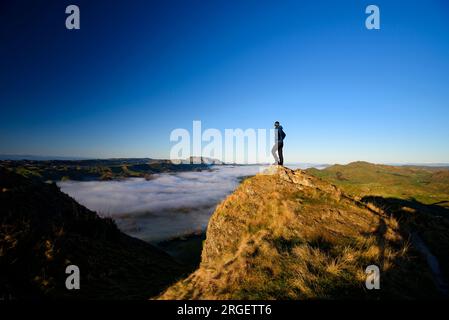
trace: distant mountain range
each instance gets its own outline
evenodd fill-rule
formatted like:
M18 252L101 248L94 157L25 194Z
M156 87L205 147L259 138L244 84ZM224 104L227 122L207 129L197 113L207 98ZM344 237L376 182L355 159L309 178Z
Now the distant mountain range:
M146 158L131 158L127 159L99 159L77 160L0 160L0 167L5 167L23 176L42 181L50 181L73 180L82 181L105 180L111 180L124 178L137 177L151 179L152 175L165 172L198 171L209 169L211 165L205 163L193 164L188 163L174 164L169 160L161 160Z
M34 155L30 155L22 154L24 155L16 154L0 154L0 160L34 160L38 161L55 160L85 160L89 158L80 157L76 157L56 156L46 156Z
M46 161L53 161L51 160L60 161L93 160L105 160L110 161L113 160L132 160L141 162L142 161L164 161L169 159L140 158L103 158L87 157L65 156L36 155L29 154L0 154L0 160L10 160L14 161L23 160ZM417 163L411 162L409 163L380 163L382 164L394 166L406 166L429 167L449 167L449 163ZM224 162L217 159L202 157L192 156L185 160L191 163L214 164L225 164ZM323 168L331 166L333 164L321 163L295 162L287 162L287 166L300 168L317 167L321 167Z

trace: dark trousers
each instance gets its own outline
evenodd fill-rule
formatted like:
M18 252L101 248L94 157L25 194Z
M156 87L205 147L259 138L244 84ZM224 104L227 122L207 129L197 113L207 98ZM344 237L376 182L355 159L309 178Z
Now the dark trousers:
M276 142L271 151L273 156L275 159L275 161L277 164L282 166L284 162L283 153L283 142Z

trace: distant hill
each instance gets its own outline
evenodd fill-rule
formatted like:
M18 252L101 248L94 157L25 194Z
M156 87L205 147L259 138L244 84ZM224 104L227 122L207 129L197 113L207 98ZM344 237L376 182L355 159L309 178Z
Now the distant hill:
M432 168L437 169L449 169L449 163L412 163L408 164L386 164L389 165L404 167L410 167L426 169Z
M89 158L77 157L53 156L28 155L20 154L0 154L0 160L34 160L38 161L55 160L82 160L87 159Z
M413 198L425 204L431 204L449 200L449 168L440 167L406 166L394 166L374 164L366 162L354 162L347 165L334 165L321 170L313 169L308 169L307 172L322 178L341 187L345 191L356 196L374 196L393 197L401 199Z
M199 268L189 276L168 288L158 299L347 299L432 298L444 294L446 289L444 280L425 259L429 257L422 244L432 242L431 250L441 249L439 258L444 258L448 250L449 223L447 217L429 215L413 203L405 202L391 210L383 207L381 201L357 200L332 184L301 170L293 171L283 167L273 166L265 173L244 180L237 190L220 204L210 219ZM381 273L381 290L367 290L365 286L365 268L370 265L378 265ZM402 216L404 209L411 219L420 219L422 230L413 229L413 224ZM422 242L420 236L424 229L432 233ZM357 164L353 166L371 168L370 164ZM446 262L442 267L445 273L449 270L449 266ZM446 208L438 208L446 213Z
M167 254L144 242L126 235L118 230L113 220L100 218L97 214L80 205L67 195L61 192L55 184L47 184L27 178L0 167L0 297L16 299L64 298L69 299L146 299L158 293L169 284L183 274L184 269ZM77 265L80 269L81 279L81 290L68 291L65 287L65 267L71 264Z
M186 159L188 163L193 164L209 164L222 165L225 163L221 161L220 160L206 157L192 156L187 159Z

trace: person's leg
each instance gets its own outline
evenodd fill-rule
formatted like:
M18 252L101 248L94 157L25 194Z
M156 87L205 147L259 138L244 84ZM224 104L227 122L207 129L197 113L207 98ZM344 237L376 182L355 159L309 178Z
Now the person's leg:
M283 142L280 142L278 145L279 162L279 165L283 166L284 161L283 154Z
M275 143L271 151L271 152L275 160L275 163L278 164L279 162L278 156L277 155L278 149L278 145L276 144Z

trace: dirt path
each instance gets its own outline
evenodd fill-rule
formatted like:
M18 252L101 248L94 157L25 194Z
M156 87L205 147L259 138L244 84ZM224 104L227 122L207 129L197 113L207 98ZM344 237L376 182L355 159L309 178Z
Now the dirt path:
M444 296L448 296L449 291L449 287L447 282L444 276L441 271L439 263L436 257L431 253L429 249L421 238L416 233L412 233L411 237L412 242L415 247L420 253L424 255L431 270L435 284L437 288Z

